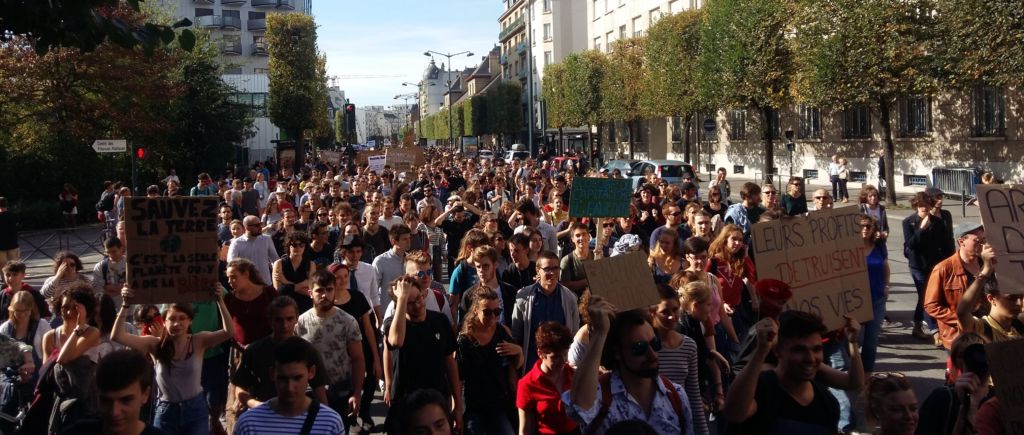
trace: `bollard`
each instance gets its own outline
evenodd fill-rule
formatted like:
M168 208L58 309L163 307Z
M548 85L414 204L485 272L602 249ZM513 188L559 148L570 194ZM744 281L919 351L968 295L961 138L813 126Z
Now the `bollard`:
M962 213L962 217L966 217L966 206L967 202L966 195L966 188L962 188L961 195Z

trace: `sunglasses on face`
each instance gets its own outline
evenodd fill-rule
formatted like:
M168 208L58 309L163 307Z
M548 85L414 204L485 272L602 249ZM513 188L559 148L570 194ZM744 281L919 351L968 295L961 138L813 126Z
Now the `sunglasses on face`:
M648 351L648 348L658 353L662 348L662 341L656 336L650 341L639 341L635 342L630 345L630 354L637 357L645 355Z
M501 315L503 311L500 307L495 309L484 309L481 311L485 316L486 317L497 317Z
M542 271L546 273L555 273L560 272L560 267L556 266L551 266L547 267L541 268Z
M677 212L672 212L668 214L675 217L682 215L681 214L683 213L680 211L675 211Z
M415 275L419 278L432 277L432 271L430 270L427 270L423 271L418 271Z

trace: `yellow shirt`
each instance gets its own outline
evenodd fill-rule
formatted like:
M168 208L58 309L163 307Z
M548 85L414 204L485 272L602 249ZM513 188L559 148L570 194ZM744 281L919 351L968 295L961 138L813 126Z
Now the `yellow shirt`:
M1011 326L1008 330L1002 328L999 323L987 315L982 318L972 317L972 330L986 339L991 339L991 342L1000 342L1022 338L1021 333ZM991 337L986 337L989 330L991 331Z

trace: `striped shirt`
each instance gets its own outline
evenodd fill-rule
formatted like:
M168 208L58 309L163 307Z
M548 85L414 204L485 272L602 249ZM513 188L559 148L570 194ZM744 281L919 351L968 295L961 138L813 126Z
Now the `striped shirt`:
M266 435L297 434L301 432L306 418L307 413L291 417L286 417L276 414L270 407L268 401L245 412L236 423L234 430L234 435ZM321 404L313 425L310 435L346 435L347 431L342 422L340 415L325 405Z
M704 416L703 402L698 379L698 356L697 345L693 339L684 335L682 343L676 348L663 347L658 353L659 367L659 373L668 378L673 382L684 387L693 416L693 427L695 435L709 434L709 430Z

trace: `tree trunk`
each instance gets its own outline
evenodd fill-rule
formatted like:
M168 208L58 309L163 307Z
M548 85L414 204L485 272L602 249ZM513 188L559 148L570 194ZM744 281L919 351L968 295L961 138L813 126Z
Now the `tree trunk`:
M634 123L635 122L631 121L626 122L628 136L629 134L628 151L629 159L631 160L635 159L634 152Z
M692 164L693 164L693 152L690 148L690 130L693 126L693 115L688 113L683 119L683 131L685 131L686 136L683 140L683 152L686 156L686 162ZM700 172L699 168L696 172ZM696 137L696 131L694 135Z
M295 134L295 157L293 165L293 174L297 175L301 173L301 169L304 165L305 153L304 130L298 129Z
M762 111L764 119L765 155L765 174L763 180L764 183L772 182L772 171L774 164L773 129L771 123L773 109L769 107L763 107Z
M883 138L885 147L884 152L884 176L886 187L885 199L890 207L896 203L896 199L894 177L894 144L892 136L890 109L890 101L885 98L879 100L879 106L880 118L883 130Z

